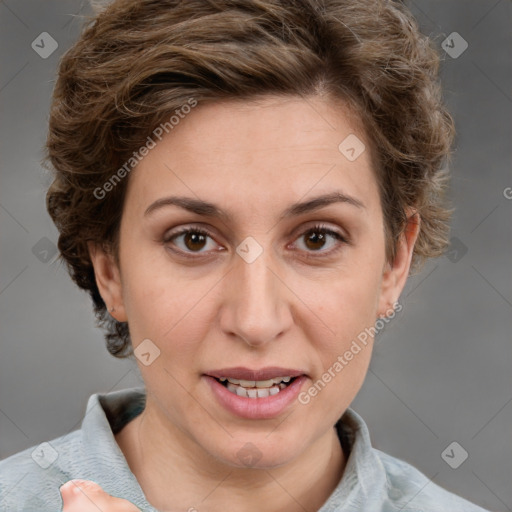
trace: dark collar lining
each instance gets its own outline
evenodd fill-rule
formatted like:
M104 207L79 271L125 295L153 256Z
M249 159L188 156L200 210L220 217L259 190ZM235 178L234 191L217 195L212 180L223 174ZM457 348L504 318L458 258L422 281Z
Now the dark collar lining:
M144 391L128 395L121 400L112 399L107 395L99 395L98 397L114 435L121 431L124 426L140 414L142 413L145 407L146 398Z
M355 432L353 426L346 422L347 416L345 413L338 421L335 425L345 457L348 461L355 439Z

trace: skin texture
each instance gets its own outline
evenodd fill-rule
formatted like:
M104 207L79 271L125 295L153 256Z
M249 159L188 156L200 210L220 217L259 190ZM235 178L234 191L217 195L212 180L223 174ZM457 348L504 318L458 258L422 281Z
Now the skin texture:
M309 376L302 390L306 390L350 348L352 342L381 315L390 314L405 284L420 223L412 215L392 264L386 261L383 217L367 139L356 117L342 104L327 97L264 97L256 102L221 102L198 106L152 149L131 173L120 229L120 268L109 254L90 244L90 251L101 296L117 320L129 322L134 347L149 338L161 353L148 367L137 361L148 392L146 409L115 437L149 502L160 510L242 510L291 511L316 510L327 500L342 476L346 460L333 427L359 391L370 363L372 340L306 405L296 401L276 418L255 420L239 418L220 406L202 374L221 368L240 366L258 369L272 365L301 370ZM213 202L232 216L229 220L193 214L175 206L166 206L145 217L144 211L156 200L173 194ZM293 203L336 191L357 199L363 207L339 202L315 211L280 220L281 213ZM347 160L337 146L353 132L368 148L354 161ZM251 264L240 257L235 249L248 237L254 237L263 251ZM260 456L253 467L245 467L236 455L248 442L257 447ZM341 234L349 240L347 244L324 232L324 242L312 239L307 231L319 223ZM197 243L185 235L168 240L181 227L207 229L211 235Z
M67 482L60 488L63 504L62 512L97 512L100 510L104 512L138 512L139 510L135 505L126 500L110 496L96 483L88 480L83 480L75 479Z

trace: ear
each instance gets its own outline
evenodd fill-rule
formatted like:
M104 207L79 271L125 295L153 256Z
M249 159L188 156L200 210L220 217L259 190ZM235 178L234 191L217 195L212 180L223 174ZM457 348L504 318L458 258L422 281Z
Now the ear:
M101 247L91 242L88 242L89 253L94 269L96 282L101 296L106 305L108 311L111 316L120 322L127 321L122 293L122 283L119 269L112 254L108 253ZM113 307L114 311L109 311Z
M386 262L384 269L381 285L381 291L379 300L378 315L383 316L389 315L402 291L408 277L414 248L419 233L420 223L420 216L415 210L408 210L407 215L407 223L397 245L396 255L393 262Z

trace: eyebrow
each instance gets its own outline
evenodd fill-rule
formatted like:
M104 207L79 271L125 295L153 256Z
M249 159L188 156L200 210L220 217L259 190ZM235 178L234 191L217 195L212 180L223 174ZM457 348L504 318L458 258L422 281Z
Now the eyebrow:
M148 216L154 212L164 207L174 205L193 213L204 216L217 217L226 220L230 220L231 216L225 211L215 204L201 200L183 196L169 196L157 200L150 205L145 211L143 216ZM343 203L351 205L358 208L365 209L365 205L356 198L336 190L335 192L318 196L307 201L294 203L285 210L278 219L281 220L307 213L312 212L335 203Z

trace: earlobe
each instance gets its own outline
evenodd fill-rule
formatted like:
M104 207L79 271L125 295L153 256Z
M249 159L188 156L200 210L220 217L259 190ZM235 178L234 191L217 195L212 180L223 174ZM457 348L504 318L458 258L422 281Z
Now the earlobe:
M394 262L387 262L383 274L378 313L379 316L387 316L393 308L405 285L411 265L414 247L419 233L421 220L419 214L413 210L407 211L407 223L397 245Z
M101 296L106 305L110 315L118 321L123 322L127 321L122 295L122 285L120 273L118 266L115 261L113 255L105 251L104 249L89 241L88 244L89 253L94 269L96 283Z

